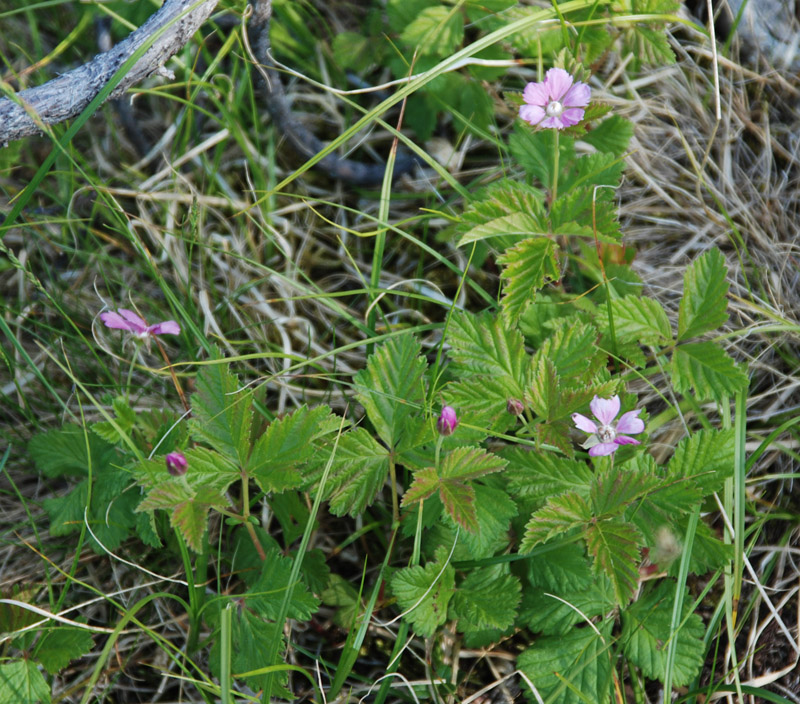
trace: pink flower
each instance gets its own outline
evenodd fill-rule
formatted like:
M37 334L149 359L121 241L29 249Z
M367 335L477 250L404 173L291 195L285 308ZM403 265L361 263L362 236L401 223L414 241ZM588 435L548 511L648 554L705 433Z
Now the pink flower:
M108 328L125 330L132 333L141 339L146 339L154 335L169 334L176 335L180 333L180 328L177 322L170 320L148 326L145 320L132 311L125 309L119 309L117 312L109 311L101 313L100 317L103 322Z
M616 395L609 399L602 399L596 395L589 405L595 418L599 421L600 425L580 414L574 412L572 419L578 429L591 434L582 447L589 449L589 455L593 457L613 454L619 445L630 444L639 445L639 441L622 433L638 434L644 431L644 423L638 416L642 409L638 409L623 414L612 428L612 424L620 410L620 398Z
M591 91L589 86L581 82L574 83L573 77L562 68L552 68L547 71L544 81L540 83L527 83L523 93L523 98L526 104L521 106L519 112L520 118L534 125L542 127L560 129L578 124L584 117L584 109L590 101Z
M445 436L453 435L459 423L455 410L449 406L444 406L437 421L437 429L440 435Z
M165 460L167 469L170 475L175 476L181 476L185 474L187 470L188 462L185 456L180 451L173 451L166 455Z

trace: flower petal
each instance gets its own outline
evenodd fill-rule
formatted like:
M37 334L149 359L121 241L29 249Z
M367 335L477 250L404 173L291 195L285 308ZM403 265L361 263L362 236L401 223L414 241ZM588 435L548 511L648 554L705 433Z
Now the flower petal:
M600 421L601 425L610 425L616 417L620 409L620 403L619 396L615 395L610 399L603 399L598 396L594 397L590 404L590 408L594 416Z
M545 111L541 106L527 104L520 107L519 117L532 125L538 125L545 116Z
M151 326L147 329L150 333L155 335L168 334L176 335L180 334L180 327L176 321L168 320Z
M547 71L544 84L551 99L561 102L563 97L570 89L573 83L573 78L566 70L559 68L552 68Z
M617 435L613 441L618 445L637 445L641 444L640 441L625 435Z
M546 88L543 83L537 83L531 82L526 85L523 92L523 100L530 105L536 105L541 107L545 107L548 101L548 94Z
M582 108L587 106L591 97L591 89L588 85L581 82L577 82L570 88L564 96L563 103L566 107L577 107Z
M616 451L618 446L614 441L610 443L601 443L594 446L590 449L588 454L592 457L612 455Z
M544 128L548 128L561 130L566 126L562 120L560 116L551 116L542 121L539 126Z
M572 419L576 427L581 430L588 433L596 433L598 429L596 424L588 418L578 413L572 413Z
M567 108L561 113L560 120L563 127L569 127L578 124L583 118L585 112L583 108Z
M622 433L637 434L643 432L645 426L643 421L637 417L642 409L638 409L626 413L622 415L616 425L615 429L617 433Z
M131 323L125 320L116 312L111 311L100 313L100 318L107 328L120 329L130 331L134 330L134 329Z
M131 324L130 330L141 333L147 331L147 322L134 312L127 309L118 309L118 313Z

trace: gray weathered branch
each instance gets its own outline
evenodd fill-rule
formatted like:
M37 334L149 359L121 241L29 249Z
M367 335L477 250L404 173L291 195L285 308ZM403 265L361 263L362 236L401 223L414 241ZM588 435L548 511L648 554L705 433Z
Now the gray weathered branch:
M190 40L197 29L210 15L219 0L165 0L163 6L147 22L110 50L97 56L91 61L40 86L21 91L13 98L0 98L0 145L42 132L33 115L45 125L53 125L79 115L108 82L121 65L160 30L166 28L156 39L108 97L118 98L131 86L155 72Z

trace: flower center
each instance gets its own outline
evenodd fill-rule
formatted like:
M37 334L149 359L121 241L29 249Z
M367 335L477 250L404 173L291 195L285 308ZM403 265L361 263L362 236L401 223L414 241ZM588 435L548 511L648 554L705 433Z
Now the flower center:
M552 101L548 103L545 109L545 112L548 117L560 117L564 109L563 105L558 101Z
M597 436L601 443L608 443L613 441L616 437L616 433L614 429L609 425L603 425L598 428L597 432Z

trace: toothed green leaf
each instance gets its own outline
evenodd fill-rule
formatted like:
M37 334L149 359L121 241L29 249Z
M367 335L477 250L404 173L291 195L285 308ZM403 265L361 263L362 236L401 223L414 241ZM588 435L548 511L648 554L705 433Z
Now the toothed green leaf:
M515 324L533 300L533 293L541 288L548 282L556 280L560 277L560 270L556 256L554 241L547 237L530 237L507 249L497 260L499 265L503 267L501 278L504 283L502 305L505 320L511 324Z
M397 571L391 580L391 588L400 608L404 612L411 610L403 616L412 624L416 633L426 637L433 635L434 631L447 620L448 607L454 591L455 571L449 564L443 567L438 561L426 565L409 567Z
M726 298L729 286L727 279L727 268L724 257L718 249L714 248L707 251L688 267L684 276L684 288L679 307L678 330L678 342L686 340L718 328L728 320Z
M616 519L590 522L586 528L587 549L594 560L593 566L596 572L603 572L611 581L617 603L623 606L627 604L637 587L639 578L638 567L641 561L641 548L644 547L641 534L635 526Z
M675 348L672 359L672 381L677 391L684 395L693 390L697 400L704 401L712 400L720 403L734 394L747 388L749 382L745 371L723 350L713 342L685 343Z

